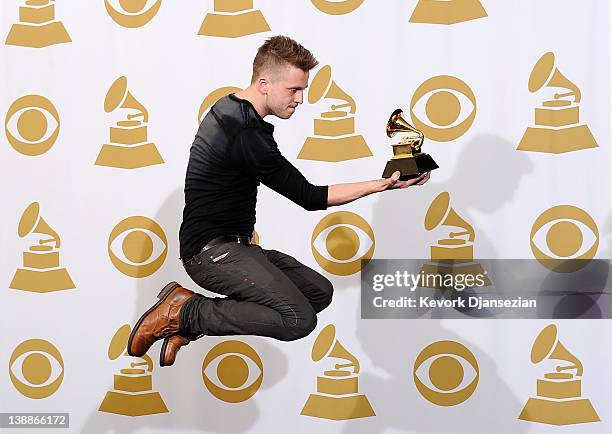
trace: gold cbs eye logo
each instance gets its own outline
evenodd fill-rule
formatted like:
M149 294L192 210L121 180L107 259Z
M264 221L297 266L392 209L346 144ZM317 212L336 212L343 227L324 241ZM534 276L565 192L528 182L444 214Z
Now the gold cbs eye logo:
M110 17L118 24L124 27L131 28L141 27L148 23L159 11L161 4L161 0L104 0L105 7Z
M599 243L599 232L596 224L592 217L582 209L569 205L560 205L551 208L539 215L532 227L530 238L530 243L532 251L537 260L548 269L557 272L573 272L585 267L596 254Z
M340 211L325 216L314 228L311 239L311 246L313 255L318 264L329 273L341 276L351 275L361 270L364 265L372 258L375 248L375 238L374 233L368 222L354 212ZM362 265L362 260L366 261Z
M456 77L445 75L441 75L430 78L420 85L414 93L410 103L410 109L411 117L416 128L422 131L427 138L435 141L444 142L453 140L463 135L472 126L476 113L476 101L474 93L466 83ZM471 111L466 114L468 103L472 106ZM429 120L431 124L423 122L422 118Z
M416 387L424 398L433 403L440 406L453 406L464 402L472 395L476 388L479 380L479 368L475 357L463 344L446 340L432 343L421 351L414 363L413 376Z
M229 340L220 343L211 349L205 357L202 366L202 376L205 386L216 398L229 403L238 403L250 399L259 389L263 380L263 364L257 352L250 346L243 342L235 340Z
M12 353L9 363L9 373L11 381L17 390L26 397L34 399L40 399L48 397L56 392L62 383L64 375L64 364L63 359L58 349L48 341L40 339L30 339L19 344Z
M323 12L327 14L334 15L342 15L350 13L357 9L362 4L364 0L311 0L312 4L318 9Z
M108 245L108 253L114 266L125 275L136 278L146 277L157 271L166 259L168 247L166 235L160 226L153 220L143 216L133 216L125 219L116 225L109 236Z
M5 122L5 133L10 144L19 153L29 156L37 156L45 153L53 146L57 139L60 128L60 121L58 113L51 101L41 95L26 95L13 102L6 115Z

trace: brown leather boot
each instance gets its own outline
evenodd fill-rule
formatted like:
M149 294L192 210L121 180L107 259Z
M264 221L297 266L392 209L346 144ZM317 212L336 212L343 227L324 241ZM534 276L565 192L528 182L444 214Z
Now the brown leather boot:
M175 361L177 353L181 347L187 345L191 340L181 335L178 334L165 338L162 344L160 354L160 358L159 362L161 367L173 365Z
M194 296L195 293L182 287L176 282L171 282L162 289L158 296L159 300L141 316L132 331L128 340L127 351L129 355L139 357L143 356L149 349L154 342L160 339L179 333L179 314L182 307L187 300Z

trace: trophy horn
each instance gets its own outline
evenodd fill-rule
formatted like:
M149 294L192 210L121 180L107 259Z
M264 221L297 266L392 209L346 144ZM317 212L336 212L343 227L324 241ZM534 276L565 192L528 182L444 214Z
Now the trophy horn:
M332 80L332 73L331 66L325 65L316 74L312 81L308 96L309 103L313 104L317 102L322 98L337 99L345 102L342 104L333 104L331 107L332 110L336 110L340 108L349 108L349 113L354 114L356 110L356 104L353 98L341 88L336 82Z
M32 202L23 213L18 226L18 234L22 238L31 233L51 236L51 240L44 240L42 241L55 243L56 248L60 248L60 237L40 215L40 207L38 202Z
M557 338L557 329L555 325L551 324L542 330L534 342L531 354L531 359L532 363L538 363L545 359L557 360L570 362L572 365L564 366L559 366L556 368L557 372L569 369L576 369L576 376L582 376L583 372L583 366L579 359L570 352Z
M537 91L543 87L556 87L568 89L570 92L564 94L556 93L554 98L557 99L568 96L573 96L576 103L580 102L581 97L581 93L577 85L562 74L559 69L555 67L555 58L553 52L547 52L538 61L531 72L528 84L528 88L532 93Z
M473 242L475 237L475 233L474 228L453 209L450 205L450 196L448 192L441 192L434 200L431 204L427 212L425 220L425 228L430 231L441 225L445 226L458 227L464 229L464 232L451 232L449 236L452 238L463 235L468 235L468 241Z
M337 369L348 368L352 368L355 374L360 371L360 365L356 357L351 353L341 344L339 340L337 340L328 355L328 357L332 357L345 360L349 362L344 364L336 364L335 367Z
M557 341L557 344L554 349L548 357L549 359L556 360L564 361L570 363L570 365L563 366L559 366L556 368L557 372L570 369L576 369L576 376L582 376L583 372L583 368L582 364L578 358L573 354L559 341Z
M344 347L335 337L335 328L333 324L329 324L320 332L312 348L312 357L313 361L319 361L325 357L332 357L346 360L350 363L344 364L336 364L336 369L349 368L353 368L353 373L357 374L360 370L360 366L357 358Z
M402 116L402 109L396 109L390 116L386 126L386 133L388 137L393 137L396 133L401 132L416 133L421 139L424 137L422 132L418 130L407 122Z
M139 112L136 114L129 114L127 119L133 119L131 118L142 116L144 123L148 122L148 112L144 106L127 90L127 79L125 76L121 76L112 84L107 93L104 104L104 109L108 114L119 107L126 109L132 109Z

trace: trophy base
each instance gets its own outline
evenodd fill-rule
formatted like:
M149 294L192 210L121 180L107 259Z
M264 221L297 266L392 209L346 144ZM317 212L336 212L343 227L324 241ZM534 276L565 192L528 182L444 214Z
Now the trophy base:
M104 144L95 162L95 165L127 169L132 169L165 163L158 151L154 143L147 143L134 146L133 145L119 146L121 145Z
M528 127L525 132L518 147L516 149L520 151L527 151L557 154L599 147L593 136L587 124L583 124L570 127L556 128L534 127Z
M353 135L345 137L328 138L318 137L308 137L305 142L297 157L299 159L316 161L337 162L361 158L370 157L372 153L366 142L362 135Z
M151 391L151 392L139 394L129 394L116 391L108 391L98 411L102 412L111 413L128 416L140 416L163 413L168 413L169 411L159 393Z
M581 399L565 401L556 401L530 397L518 418L522 420L553 425L565 425L583 423L596 422L601 421L591 403L589 399Z
M204 20L198 32L198 35L207 36L224 37L235 38L258 33L270 31L270 28L263 15L259 10L253 10L247 12L227 15L210 13L206 15Z
M413 23L443 24L448 25L486 17L488 16L485 10L479 0L460 0L450 1L424 0L419 0L409 21Z
M47 270L33 270L18 268L8 288L32 292L43 293L72 289L76 288L66 269L62 268Z
M439 168L437 164L429 154L419 153L410 158L406 158L392 159L388 161L382 176L384 178L389 178L396 171L401 171L400 180L406 180L418 177L423 173Z
M335 397L317 394L311 394L308 399L302 410L301 415L309 416L332 420L344 420L375 416L375 413L370 404L366 396L362 394Z
M55 21L41 25L30 25L18 23L13 25L7 37L5 44L10 45L37 48L41 48L57 44L73 42L72 41L61 21Z

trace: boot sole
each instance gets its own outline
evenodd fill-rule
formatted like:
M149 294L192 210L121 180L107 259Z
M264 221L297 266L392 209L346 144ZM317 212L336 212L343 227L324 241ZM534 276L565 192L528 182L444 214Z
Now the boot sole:
M140 357L146 353L136 355L131 352L131 345L134 337L145 318L150 313L166 300L166 299L173 290L181 286L176 282L173 281L166 285L160 292L157 296L159 300L140 317L129 336L127 348L127 353L131 356Z

